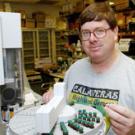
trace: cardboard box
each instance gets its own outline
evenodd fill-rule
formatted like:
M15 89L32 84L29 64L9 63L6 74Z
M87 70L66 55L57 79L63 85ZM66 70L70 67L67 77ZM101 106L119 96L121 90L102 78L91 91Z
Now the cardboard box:
M25 23L26 23L25 19L21 19L21 27L25 27Z
M116 16L117 22L119 27L124 27L125 25L125 18L126 20L125 15L122 14L124 13L117 13Z
M37 22L41 22L45 20L45 14L41 12L36 12L38 13L33 13L32 16L32 18L36 20Z
M56 28L56 18L52 16L46 16L45 21L45 27L48 28Z
M45 26L45 22L43 21L39 21L37 22L36 23L36 28L44 28Z
M116 5L124 3L128 3L129 0L116 0L114 1Z
M125 9L129 7L129 0L118 0L120 1L116 0L115 0L115 4L116 8L115 6L116 10L121 10Z
M26 19L25 26L25 27L30 28L35 28L35 20L33 19Z

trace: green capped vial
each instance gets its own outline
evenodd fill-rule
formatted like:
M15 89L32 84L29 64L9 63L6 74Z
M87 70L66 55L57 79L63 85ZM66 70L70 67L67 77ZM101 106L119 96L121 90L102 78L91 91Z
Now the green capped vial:
M93 117L97 117L97 112L93 112Z
M83 127L80 127L79 129L79 133L83 133L84 131L83 132Z

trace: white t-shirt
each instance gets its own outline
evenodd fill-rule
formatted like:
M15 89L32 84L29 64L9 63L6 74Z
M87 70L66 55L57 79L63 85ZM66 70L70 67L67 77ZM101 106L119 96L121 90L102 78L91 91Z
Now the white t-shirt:
M112 66L112 67L103 73L96 73L91 66L91 65L90 61L88 57L83 59L79 60L72 65L67 72L64 81L66 82L67 96L68 94L67 98L70 100L73 100L81 102L88 102L88 100L90 104L95 98L101 99L100 100L103 104L110 103L116 103L129 108L135 111L135 65L135 61L125 55L121 53L117 59ZM114 133L109 133L109 135L114 135ZM89 100L86 99L87 96ZM82 96L80 98L79 94L80 95Z

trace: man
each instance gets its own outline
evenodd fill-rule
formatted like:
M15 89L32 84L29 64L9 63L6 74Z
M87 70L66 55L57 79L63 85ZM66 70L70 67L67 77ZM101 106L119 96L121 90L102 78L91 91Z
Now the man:
M118 29L116 19L114 14L112 10L109 6L107 2L97 2L99 3L94 3L87 7L82 13L79 18L80 24L80 37L83 51L85 52L88 57L83 59L79 60L72 65L67 72L64 81L66 82L67 96L67 100L76 101L82 102L82 99L86 101L92 102L96 97L104 104L106 104L105 108L108 113L110 117L111 125L112 129L110 129L108 135L135 135L135 94L134 96L135 90L135 78L134 80L135 72L135 62L130 58L124 55L118 48L116 44L118 39ZM44 94L43 97L47 102L52 96L52 93L50 91L48 94Z

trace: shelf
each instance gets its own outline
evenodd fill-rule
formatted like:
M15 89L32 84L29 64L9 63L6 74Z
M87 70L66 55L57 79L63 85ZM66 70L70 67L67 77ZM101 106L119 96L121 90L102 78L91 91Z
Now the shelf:
M31 59L29 58L33 59L34 57L34 53L30 53L32 54L30 55L24 52L24 59Z
M24 65L29 64L33 64L35 62L33 61L29 62L23 62L26 64Z
M119 32L118 36L119 35L121 37L135 37L135 32Z
M116 10L115 8L115 12L117 13L122 12L124 13L134 11L134 8L132 8L128 7L128 8Z
M30 43L30 44L34 42L33 39L23 39L23 43L27 44ZM31 38L31 37L30 36L30 38Z
M65 44L69 43L68 42L68 32L70 31L64 30L58 30L56 31L55 32L56 46L56 58L60 57L67 58L68 56L68 54L66 50L68 50L64 48Z
M56 42L56 44L61 46L66 44L66 42Z
M26 51L35 50L32 48L25 48L22 50Z
M39 41L41 42L48 42L48 39L44 40L43 39Z
M35 66L35 59L46 58L51 57L50 50L50 31L46 29L37 29L39 28L32 29L26 28L28 29L23 29L22 33L23 35L23 54L24 64L25 70L34 70Z

